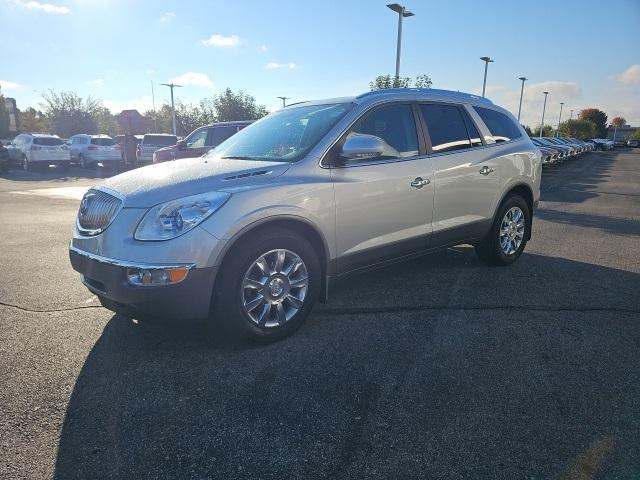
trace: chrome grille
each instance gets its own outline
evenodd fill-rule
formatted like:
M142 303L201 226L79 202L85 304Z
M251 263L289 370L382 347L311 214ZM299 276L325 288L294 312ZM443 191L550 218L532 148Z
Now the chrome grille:
M122 205L122 201L118 198L102 191L91 189L83 196L77 218L78 229L82 235L97 235L106 229L113 220L120 209Z

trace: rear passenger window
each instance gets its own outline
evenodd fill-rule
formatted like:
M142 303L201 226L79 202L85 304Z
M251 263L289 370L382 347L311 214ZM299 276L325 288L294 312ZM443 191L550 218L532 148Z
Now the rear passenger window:
M206 145L212 146L216 146L220 144L229 138L233 135L238 131L236 126L222 126L218 127L214 127L209 130L209 138Z
M421 104L420 109L425 120L431 141L432 145L432 149L434 153L439 153L469 148L472 146L462 112L457 106L441 104ZM472 135L479 138L477 131Z
M391 105L378 108L367 114L353 125L352 133L371 135L378 137L386 144L385 151L382 156L376 158L376 160L417 156L419 150L416 126L412 109L409 105Z
M517 125L506 115L500 112L490 109L479 107L473 107L487 127L492 136L486 139L492 139L496 142L501 142L513 140L522 137L521 132Z

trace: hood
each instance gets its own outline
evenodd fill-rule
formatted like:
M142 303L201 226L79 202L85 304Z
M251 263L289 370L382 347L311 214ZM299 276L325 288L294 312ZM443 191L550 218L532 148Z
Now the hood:
M272 179L285 173L290 167L291 163L230 159L222 159L218 157L197 157L146 166L110 178L100 185L124 195L124 208L148 208L163 202L186 196L250 184L269 182Z

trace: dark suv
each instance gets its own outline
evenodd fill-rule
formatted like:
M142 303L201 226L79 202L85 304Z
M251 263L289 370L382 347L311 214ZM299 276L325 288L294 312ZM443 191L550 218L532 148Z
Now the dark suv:
M251 121L234 121L232 122L222 122L209 125L196 129L183 140L178 141L176 145L162 148L156 151L153 155L153 163L160 163L166 161L183 158L196 157L201 156L253 122Z

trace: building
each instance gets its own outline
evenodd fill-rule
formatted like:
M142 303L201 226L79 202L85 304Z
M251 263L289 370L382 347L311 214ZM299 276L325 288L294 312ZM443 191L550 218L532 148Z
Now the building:
M633 127L629 125L625 125L616 128L610 125L607 129L607 139L611 140L618 141L623 141L630 136L640 129L640 127ZM615 140L614 139L614 133L615 135Z

